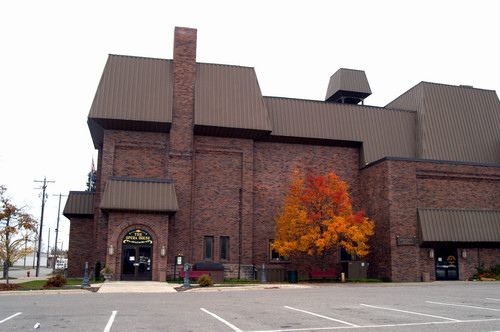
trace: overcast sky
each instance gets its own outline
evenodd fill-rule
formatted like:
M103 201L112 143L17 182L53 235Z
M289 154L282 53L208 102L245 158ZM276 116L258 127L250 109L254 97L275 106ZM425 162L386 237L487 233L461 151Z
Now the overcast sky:
M373 93L365 102L369 105L383 106L422 80L457 85L463 84L485 89L500 91L500 1L423 1L347 1L185 1L1 1L0 8L1 47L0 52L0 105L1 119L0 184L6 185L13 200L39 218L41 201L35 180L55 180L47 188L48 199L44 219L44 243L51 227L51 247L54 241L58 199L54 195L72 190L84 190L92 158L96 158L86 120L108 53L172 59L174 26L198 28L197 62L254 66L263 95L323 100L330 76L340 67L365 70ZM69 221L61 216L60 237L67 249Z

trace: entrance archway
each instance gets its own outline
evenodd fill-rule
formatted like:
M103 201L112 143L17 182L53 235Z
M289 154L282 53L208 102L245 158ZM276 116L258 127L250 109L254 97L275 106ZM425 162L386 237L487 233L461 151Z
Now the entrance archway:
M121 280L152 280L153 254L153 241L151 235L147 232L141 229L135 229L126 233L122 241L122 271Z

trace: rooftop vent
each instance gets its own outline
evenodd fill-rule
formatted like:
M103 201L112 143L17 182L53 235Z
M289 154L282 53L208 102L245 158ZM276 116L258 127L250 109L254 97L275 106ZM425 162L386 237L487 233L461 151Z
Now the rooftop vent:
M341 68L330 77L329 85L326 93L325 101L338 103L357 104L361 103L364 104L364 99L370 95L371 95L371 91L365 72L361 70L357 70Z

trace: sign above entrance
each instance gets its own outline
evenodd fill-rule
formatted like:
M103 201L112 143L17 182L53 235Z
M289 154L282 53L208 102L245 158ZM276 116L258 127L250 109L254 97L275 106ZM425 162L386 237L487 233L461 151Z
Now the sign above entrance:
M146 231L137 229L138 230L134 230L127 233L123 241L123 244L151 244L153 243L151 235L147 232Z

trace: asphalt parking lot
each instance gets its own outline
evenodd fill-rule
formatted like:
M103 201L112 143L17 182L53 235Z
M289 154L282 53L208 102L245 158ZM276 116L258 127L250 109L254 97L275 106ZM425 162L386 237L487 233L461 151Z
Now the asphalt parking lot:
M104 294L85 292L63 292L52 294L41 294L27 293L12 295L0 295L0 331L31 331L39 323L39 331L213 331L327 331L343 330L366 331L500 331L500 283L442 283L436 282L428 284L328 285L313 285L309 287L292 289L270 287L266 289L214 289L202 291L156 294Z

